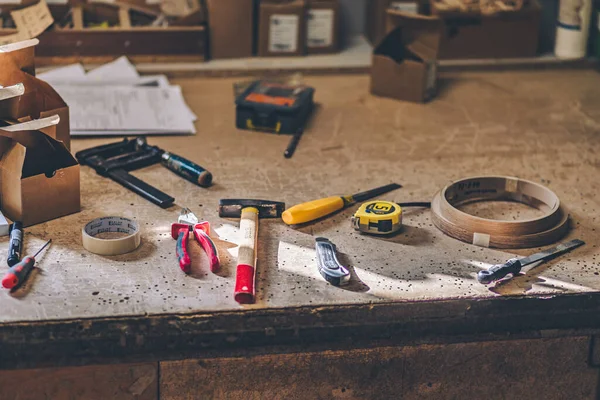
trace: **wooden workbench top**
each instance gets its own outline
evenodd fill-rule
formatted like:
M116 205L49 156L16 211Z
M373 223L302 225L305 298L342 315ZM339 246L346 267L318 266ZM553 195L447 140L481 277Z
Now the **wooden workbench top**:
M26 351L31 363L49 362L43 357L88 357L95 360L172 349L196 351L215 347L210 340L186 345L178 342L187 335L232 333L225 345L241 341L234 332L246 332L257 343L277 342L279 328L289 330L288 338L302 338L303 329L312 328L310 337L319 338L318 328L384 324L390 326L411 321L451 318L462 321L477 310L476 304L486 304L486 312L476 316L496 316L488 310L518 310L523 320L534 321L530 316L550 309L574 317L570 310L576 305L580 312L597 312L600 304L595 292L600 290L597 222L599 215L600 75L592 70L566 71L467 73L443 76L440 95L426 106L370 96L368 75L307 77L306 82L316 88L316 100L320 104L292 160L282 158L290 137L235 130L232 79L177 79L198 120L196 136L148 138L150 143L197 162L213 172L216 184L209 189L196 187L157 164L134 174L175 197L177 206L164 211L86 167L81 168L82 212L26 229L25 252L30 253L50 237L54 243L38 261L43 273L35 273L24 287L14 293L0 291L0 341L14 349L0 354L0 366L10 369ZM581 238L588 244L523 276L492 288L478 284L474 277L479 269L518 255L530 254L538 250L501 251L475 247L445 236L432 225L428 210L408 210L404 216L404 230L397 236L385 239L357 234L349 225L353 207L330 218L294 231L279 220L260 220L259 234L258 299L255 305L242 308L233 299L238 220L221 220L216 213L219 198L256 198L284 201L289 205L326 196L349 194L394 181L404 187L381 198L394 201L427 201L446 183L461 177L486 174L509 175L539 182L553 189L570 210L574 228L566 238ZM142 225L142 247L130 254L106 258L86 252L81 245L81 227L93 218L112 215L134 218ZM178 267L170 227L184 206L210 222L223 265L221 273L211 274L199 246L192 241L193 274L186 276ZM323 281L315 267L314 237L325 236L337 245L344 263L353 267L353 283L347 288L336 288ZM119 139L73 139L73 152ZM511 219L536 213L523 207L501 205ZM1 238L0 257L5 258L8 238ZM499 216L496 209L483 207L477 212ZM557 326L531 323L530 329ZM579 324L586 320L584 313L571 323ZM506 296L525 296L505 301Z

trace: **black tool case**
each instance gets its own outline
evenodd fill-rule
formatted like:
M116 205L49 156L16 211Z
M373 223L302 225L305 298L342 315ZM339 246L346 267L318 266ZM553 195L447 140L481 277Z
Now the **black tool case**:
M252 130L284 134L293 134L303 128L314 106L314 88L302 85L289 85L280 83L264 81L255 81L241 94L236 98L236 126L240 129Z

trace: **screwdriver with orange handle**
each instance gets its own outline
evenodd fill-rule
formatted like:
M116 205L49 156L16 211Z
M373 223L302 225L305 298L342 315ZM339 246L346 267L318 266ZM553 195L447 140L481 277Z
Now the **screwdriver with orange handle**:
M10 268L2 280L2 286L8 289L12 289L17 287L24 283L28 275L33 268L36 262L35 258L51 243L52 239L49 239L40 250L32 256L27 256L21 261Z
M289 225L294 225L306 223L324 217L349 206L357 202L364 201L402 187L401 185L393 183L349 196L336 196L319 199L293 206L283 212L282 217L283 221Z

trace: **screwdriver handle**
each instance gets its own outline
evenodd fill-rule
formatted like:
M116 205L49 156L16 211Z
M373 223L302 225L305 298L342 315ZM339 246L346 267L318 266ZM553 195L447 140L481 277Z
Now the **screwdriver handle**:
M344 208L345 205L344 198L337 196L324 198L308 202L293 206L283 212L282 218L285 223L289 225L294 225L309 222L321 218Z
M189 225L183 224L174 223L172 226L172 236L176 241L176 251L177 257L181 270L187 274L191 269L191 260L188 253L187 244L189 236Z
M23 245L23 227L21 222L15 220L10 226L10 238L8 254L7 260L7 264L11 267L17 264L21 260Z
M520 272L522 267L521 263L519 259L511 259L505 263L492 266L487 270L483 270L478 272L477 277L478 282L484 284L488 284L502 279L509 274L515 275Z
M209 187L212 183L212 174L201 166L187 159L165 151L162 155L162 164L169 169L189 181L202 187Z
M27 256L20 262L10 268L2 280L2 285L4 288L11 289L15 288L19 286L25 281L27 276L32 269L35 264L35 258L31 256Z

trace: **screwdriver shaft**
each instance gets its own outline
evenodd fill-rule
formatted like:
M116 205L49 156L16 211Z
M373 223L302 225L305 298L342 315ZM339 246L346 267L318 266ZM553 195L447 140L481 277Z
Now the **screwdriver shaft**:
M50 239L34 254L33 258L35 259L41 252L42 251L52 242L52 239Z

